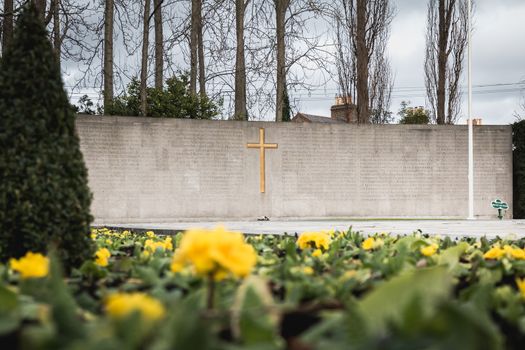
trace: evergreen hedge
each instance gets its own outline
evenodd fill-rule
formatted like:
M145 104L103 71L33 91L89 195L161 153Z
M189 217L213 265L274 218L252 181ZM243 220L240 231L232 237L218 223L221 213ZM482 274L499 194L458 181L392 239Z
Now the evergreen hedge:
M516 219L521 219L525 218L525 120L523 120L512 124L513 158L513 217Z
M13 43L6 51L0 62L0 260L5 261L9 258L22 256L28 251L45 252L51 244L57 247L59 256L68 267L76 266L93 254L90 236L90 223L92 219L90 212L91 195L87 185L87 174L75 129L75 115L70 106L62 81L59 67L54 56L44 25L38 18L36 8L30 3L19 16L15 30Z

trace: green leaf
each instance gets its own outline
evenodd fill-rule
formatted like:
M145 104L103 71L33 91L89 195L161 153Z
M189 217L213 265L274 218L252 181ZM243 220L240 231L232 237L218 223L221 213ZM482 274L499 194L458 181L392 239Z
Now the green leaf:
M449 295L452 285L452 279L445 267L436 267L432 268L416 270L407 272L395 277L381 285L364 297L358 304L358 308L362 315L364 320L369 328L368 329L374 333L382 333L385 329L388 322L393 321L398 321L403 314L404 310L417 299L420 301L423 313L428 314L432 312L438 302Z
M461 242L454 246L449 248L445 250L439 255L438 260L438 265L444 265L448 266L449 271L453 270L458 266L460 257L468 248L469 244L465 242Z
M21 319L18 307L19 307L18 299L16 294L0 284L0 336L8 333L12 331L18 327L20 323Z
M270 344L276 344L277 325L279 320L279 315L276 310L271 294L265 281L259 277L251 276L245 280L238 290L235 300L232 312L232 330L235 336L243 341L243 344L252 345L261 343Z

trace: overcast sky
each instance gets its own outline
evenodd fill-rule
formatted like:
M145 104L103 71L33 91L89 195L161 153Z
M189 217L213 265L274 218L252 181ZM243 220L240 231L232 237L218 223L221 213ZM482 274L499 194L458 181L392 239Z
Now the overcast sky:
M476 0L476 10L474 16L474 30L472 42L472 49L473 116L483 119L483 124L507 124L515 121L514 112L520 112L519 105L520 100L525 94L525 84L518 84L525 79L525 0ZM425 45L426 15L427 0L394 0L397 10L392 25L389 46L389 53L392 67L395 74L395 81L391 109L396 114L402 100L409 100L413 106L425 105L424 71L423 73ZM328 116L335 86L327 86L325 96L309 103L307 97L301 97L300 111ZM457 123L465 123L467 111L467 97L466 92L467 80L465 68L463 83L465 90L463 98L462 119ZM525 115L525 111L521 110L521 114Z

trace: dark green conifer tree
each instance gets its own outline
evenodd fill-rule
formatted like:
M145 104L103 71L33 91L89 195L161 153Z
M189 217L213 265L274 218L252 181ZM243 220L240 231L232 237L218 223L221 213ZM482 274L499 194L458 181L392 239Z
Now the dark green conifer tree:
M87 174L75 129L75 115L70 106L62 81L60 71L45 29L33 4L28 4L19 17L15 30L13 41L4 54L0 63L0 260L5 261L9 258L22 256L28 251L46 252L50 245L56 246L60 257L68 268L78 265L93 253L89 236L92 217L89 212L91 196L87 183Z

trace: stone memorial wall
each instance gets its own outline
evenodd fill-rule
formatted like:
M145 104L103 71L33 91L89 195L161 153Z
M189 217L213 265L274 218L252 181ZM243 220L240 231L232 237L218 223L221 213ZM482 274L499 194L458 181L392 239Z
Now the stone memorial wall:
M122 117L96 117L80 116L77 120L77 127L85 160L89 171L89 184L94 196L92 211L97 223L120 223L218 219L253 219L264 216L271 218L334 218L367 217L379 218L408 217L465 218L468 210L467 153L467 126L364 125L211 121ZM475 192L475 216L482 218L495 218L497 213L490 205L492 200L499 198L509 203L508 218L512 210L512 153L510 126L474 126ZM248 143L259 144L260 128L264 128L265 142L278 144L277 149L265 149L265 192L261 194L260 149L247 147Z

